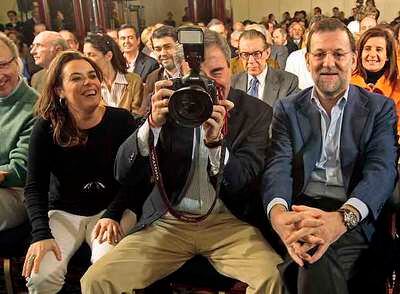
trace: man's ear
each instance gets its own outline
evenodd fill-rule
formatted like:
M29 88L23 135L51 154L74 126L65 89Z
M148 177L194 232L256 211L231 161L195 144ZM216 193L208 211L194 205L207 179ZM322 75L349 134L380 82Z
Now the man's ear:
M310 67L310 63L309 65L310 59L309 61L310 57L310 56L308 52L306 52L305 57L306 65L309 72L311 72Z
M267 48L266 47L266 51L265 49L267 59L269 59L271 55L271 47Z

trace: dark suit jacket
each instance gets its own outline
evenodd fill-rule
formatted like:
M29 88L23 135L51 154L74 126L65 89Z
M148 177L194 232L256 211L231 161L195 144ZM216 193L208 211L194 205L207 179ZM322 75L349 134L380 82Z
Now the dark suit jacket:
M236 106L231 110L228 122L228 134L226 138L229 159L225 167L221 187L220 198L231 212L243 220L248 220L252 215L252 205L260 198L253 193L243 193L262 171L265 163L266 152L268 145L268 131L272 116L272 108L261 101L239 90L231 89L228 98ZM151 223L166 213L167 209L157 189L153 189L154 185L151 181L151 172L149 164L149 157L142 157L137 146L137 130L120 147L115 164L115 176L122 184L132 186L132 195L137 212L142 213L137 225L134 230L138 230ZM177 198L185 183L191 163L193 136L193 129L179 127L168 121L162 128L157 146L157 151L159 158L161 170L164 180L165 190L173 203L179 203ZM210 175L211 181L215 183L215 178Z
M286 61L288 57L288 50L286 46L274 45L276 44L272 45L271 46L271 54L270 58L274 59L278 62L280 70L281 69L285 69L286 63Z
M264 91L263 96L263 101L272 107L273 107L277 100L298 92L300 91L298 87L298 79L295 75L282 70L274 69L268 67L265 83ZM248 76L247 72L243 72L233 76L231 86L234 88L239 89L246 92L248 83Z
M287 44L285 45L288 50L288 53L289 55L293 52L300 49L297 45L292 39L288 38L287 40Z
M141 77L142 81L146 81L147 76L153 71L157 69L159 67L158 63L154 58L150 57L145 54L141 52L139 52L138 56L135 62L135 67L134 72L138 74Z
M397 147L396 128L397 118L393 100L351 85L349 91L348 100L344 110L340 144L340 159L344 186L348 197L356 197L365 203L369 209L369 215L363 222L364 231L369 238L374 230L373 223L377 218L386 200L392 195L397 175ZM318 110L312 103L310 97L312 88L308 88L297 94L281 100L276 103L272 125L271 155L263 179L263 200L265 208L273 198L278 197L284 198L290 206L295 198L301 195L309 181L311 173L320 157L322 143L320 125L320 114Z

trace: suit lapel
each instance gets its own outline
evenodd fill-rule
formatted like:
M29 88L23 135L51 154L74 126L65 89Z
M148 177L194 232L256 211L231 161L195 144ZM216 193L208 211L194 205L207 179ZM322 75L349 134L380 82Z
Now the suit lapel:
M276 76L274 71L270 68L268 68L267 74L266 76L263 94L263 101L265 102L272 107L273 107L278 95L279 90L279 86L277 76Z
M240 89L247 93L247 85L248 83L247 78L248 76L246 72L239 74L238 80L236 88L239 89Z
M340 146L340 155L342 172L345 189L347 190L348 186L353 170L355 160L359 152L359 149L361 136L369 114L369 110L366 106L367 100L363 97L361 97L357 88L353 86L350 86L347 103L344 110L342 126Z
M310 99L310 93L304 95L297 105L298 106L297 111L298 122L300 130L303 140L303 151L302 149L304 168L304 179L308 179L316 163L319 159L322 142L321 129L321 121L320 114L317 108L312 103Z

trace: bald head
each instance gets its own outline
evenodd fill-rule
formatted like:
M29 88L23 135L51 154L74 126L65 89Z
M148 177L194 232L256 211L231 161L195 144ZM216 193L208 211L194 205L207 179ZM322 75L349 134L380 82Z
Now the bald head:
M62 51L68 49L68 45L64 39L59 33L52 31L45 31L38 34L34 39L32 46L31 53L34 59L36 64L44 68L48 68L51 62L57 54L57 53Z

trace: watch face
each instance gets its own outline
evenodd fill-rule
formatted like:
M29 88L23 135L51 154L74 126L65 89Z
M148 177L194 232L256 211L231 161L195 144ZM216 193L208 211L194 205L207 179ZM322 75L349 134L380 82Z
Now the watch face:
M353 229L358 223L358 219L357 215L353 212L348 210L344 210L344 222L348 230Z

